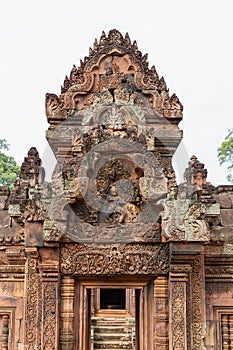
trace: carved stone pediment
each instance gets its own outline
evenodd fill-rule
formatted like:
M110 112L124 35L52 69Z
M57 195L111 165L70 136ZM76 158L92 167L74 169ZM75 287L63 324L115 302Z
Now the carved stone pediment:
M81 110L99 103L103 103L103 94L105 94L105 100L109 103L116 102L125 103L138 104L147 108L151 108L159 113L166 118L175 120L177 124L182 118L182 113L183 107L175 94L169 96L168 89L163 77L159 78L154 66L149 70L147 58L147 54L143 56L138 49L136 41L132 43L127 33L124 38L118 30L111 30L107 36L103 33L99 41L95 40L94 47L89 52L89 57L85 57L78 68L74 65L71 71L70 76L65 78L60 97L53 94L46 94L46 112L48 120L51 124L56 124L68 118L70 111Z

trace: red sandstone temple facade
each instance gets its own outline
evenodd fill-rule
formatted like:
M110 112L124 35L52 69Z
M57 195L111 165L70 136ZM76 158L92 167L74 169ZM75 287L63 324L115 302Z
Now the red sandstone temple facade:
M135 41L132 43L127 33L124 38L117 30L111 30L108 35L104 33L77 68L73 66L70 76L65 78L60 95L46 94L46 114L49 125L46 136L57 161L51 180L46 182L42 163L36 148L32 147L25 158L13 190L0 186L0 350L92 350L96 349L169 350L233 350L233 186L213 186L206 181L207 171L194 155L187 166L182 184L177 185L172 158L182 138L182 132L178 126L182 118L182 105L175 94L170 96L164 78L159 78L154 66L149 68L146 55L142 56Z

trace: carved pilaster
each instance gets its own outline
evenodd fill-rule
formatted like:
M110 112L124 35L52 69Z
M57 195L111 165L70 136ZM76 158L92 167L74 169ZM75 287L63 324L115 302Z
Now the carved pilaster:
M191 277L191 298L192 302L191 323L191 337L192 341L191 348L193 350L204 350L206 349L204 345L204 340L206 333L206 324L205 301L205 293L204 266L204 258L203 254L199 254L201 255L196 256L193 262Z
M222 345L222 349L224 350L228 350L232 348L233 340L233 315L231 314L222 314L221 317L221 327Z
M2 345L1 349L3 350L7 350L9 349L8 345L9 333L9 316L7 313L6 315L2 315L3 326L2 329Z
M45 279L43 279L42 288L43 307L42 312L42 325L43 329L42 338L42 350L56 350L58 347L58 289L58 279L56 275L54 276L49 276Z
M169 323L170 327L169 332L169 350L187 350L187 340L186 309L186 298L187 278L187 274L181 273L177 274L171 273L169 282L170 288L169 287L170 292L169 303L169 316L170 318Z
M67 276L63 276L61 280L61 294L60 317L60 339L59 344L61 350L74 350L74 301L75 283L74 278Z
M167 350L169 346L168 331L168 321L169 323L168 316L168 281L166 277L158 277L154 282L154 313L153 311L154 317L154 349Z
M204 343L205 338L206 326L205 301L205 285L204 262L204 254L203 245L194 243L188 245L183 243L172 246L172 252L173 264L171 265L170 288L170 305L174 304L174 308L181 307L181 301L180 299L182 295L186 298L185 306L187 311L186 310L185 317L186 347L178 349L198 350L206 350ZM171 320L171 337L173 337L173 332L172 330L173 324L177 323L177 318L173 314L173 310L170 309ZM173 281L175 277L174 284L177 280L176 288L173 294ZM172 347L171 345L170 350L177 349L179 346ZM180 326L180 330L184 329L181 321ZM175 294L176 290L178 291L180 287L180 292ZM183 285L185 281L185 290Z
M38 271L37 262L39 256L37 250L33 248L27 248L26 253L27 253L26 272L26 296L25 319L25 350L41 350L41 277Z
M59 299L60 281L58 264L58 251L55 246L53 247L45 247L39 249L40 258L40 262L39 266L41 273L42 295L42 333L41 335L42 341L41 350L58 350L58 336L59 314Z

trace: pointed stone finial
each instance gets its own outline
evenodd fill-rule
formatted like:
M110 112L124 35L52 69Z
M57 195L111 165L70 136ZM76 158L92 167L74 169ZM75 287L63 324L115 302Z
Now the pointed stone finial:
M154 76L156 79L157 81L159 78L158 74L154 65L151 67L151 71Z
M138 50L138 47L137 42L138 41L134 40L133 45L134 49L137 50Z
M166 91L167 92L168 91L166 83L163 76L162 76L159 81L159 87L161 91Z
M76 80L78 72L76 67L74 64L70 74L70 79L71 83L76 83Z
M84 64L81 58L80 60L80 68L83 68Z
M99 41L99 45L102 47L104 47L106 40L106 35L104 31L103 31Z
M100 41L103 40L107 39L106 38L105 30L104 32L103 30L100 38Z
M128 32L126 32L125 36L125 40L127 44L127 45L131 45L131 42Z
M67 75L66 74L64 81L64 87L68 86L66 87L68 87L69 83L69 79Z
M69 89L70 85L70 81L67 76L66 74L64 81L63 86L61 86L61 92L63 93L67 91Z
M95 37L94 46L93 44L93 49L96 50L98 49L98 42L96 38Z
M148 56L147 52L142 58L142 62L145 63L147 63Z
M71 73L77 72L77 69L75 64L74 63L71 71Z
M173 109L181 109L179 110L183 111L183 106L180 102L176 94L174 93L170 98L170 102L172 106Z

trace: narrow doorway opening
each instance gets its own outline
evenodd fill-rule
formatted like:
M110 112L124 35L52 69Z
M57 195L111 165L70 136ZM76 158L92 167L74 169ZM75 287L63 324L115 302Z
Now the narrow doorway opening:
M139 294L134 289L124 288L111 288L92 288L90 292L91 297L89 310L91 310L89 322L90 326L90 336L89 350L104 348L109 349L118 349L118 345L123 349L139 350L138 320L136 320L136 314L139 315L139 310L136 310L137 304L139 307L139 301L136 301L136 294L139 298Z
M99 282L86 281L77 283L77 302L78 312L75 321L77 332L75 338L75 350L116 349L150 350L152 345L153 324L152 320L153 306L152 308L153 292L153 283L148 282L128 283L123 282L120 286L117 282L97 284Z

